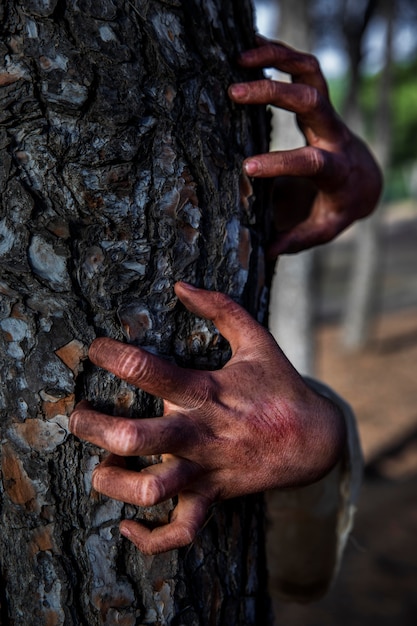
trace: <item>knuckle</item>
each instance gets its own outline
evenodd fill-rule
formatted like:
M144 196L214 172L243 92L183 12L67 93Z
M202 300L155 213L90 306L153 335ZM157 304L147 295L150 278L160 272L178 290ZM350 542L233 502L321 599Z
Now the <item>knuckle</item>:
M198 528L195 524L191 523L185 523L177 530L179 531L177 536L178 546L184 546L189 544L193 542L198 532Z
M263 46L264 55L268 58L269 58L276 62L280 61L282 53L281 50L281 46L278 44L272 41L269 42Z
M323 110L324 106L324 102L323 98L320 93L316 88L312 87L304 87L303 109L302 113L306 114L317 113Z
M108 474L108 470L99 465L93 469L91 481L93 487L97 492L102 493L105 489L105 485L107 482Z
M136 497L137 503L141 506L153 506L163 500L166 491L165 486L161 478L146 472L146 470L142 470L140 474L140 480L138 480L136 491L137 499Z
M230 315L230 313L233 308L235 304L230 297L223 293L219 292L213 292L213 313L212 320L215 325L224 318Z
M140 353L131 350L122 354L119 363L119 368L121 373L121 377L126 380L135 382L144 380L148 372L149 365L146 353Z
M313 55L306 52L304 60L306 67L309 73L314 74L320 73L321 75L321 67L319 62L316 56Z
M266 81L262 81L262 84L265 95L267 97L268 101L273 102L275 99L277 95L277 89L278 89L276 81L272 80L264 80Z
M193 409L201 408L209 402L212 398L211 378L210 374L203 373L205 374L199 377L199 382L198 386L193 387L185 391L183 395L183 400L184 406L192 407ZM182 439L184 440L186 436L189 441L195 442L195 435L197 434L195 428L195 423L187 419Z
M139 432L136 420L122 419L117 426L116 437L116 443L115 447L118 453L123 456L138 454L143 446L143 438Z
M221 309L232 305L233 302L231 298L226 294L220 291L214 291L216 292L212 292L214 303L214 308L217 309Z
M76 409L70 414L68 425L69 431L75 435L77 434L77 429L78 423L80 419L80 411Z
M219 317L226 317L232 316L237 313L238 313L241 307L229 296L220 292L216 292L216 307Z
M325 159L323 154L320 150L312 148L310 152L310 157L311 171L313 176L321 175L325 166Z

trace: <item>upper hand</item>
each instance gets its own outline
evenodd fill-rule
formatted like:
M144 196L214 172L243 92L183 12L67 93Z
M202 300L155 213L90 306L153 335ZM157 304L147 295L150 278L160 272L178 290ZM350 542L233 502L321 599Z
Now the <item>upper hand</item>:
M278 180L277 203L275 214L276 235L268 253L272 258L281 253L296 252L331 240L352 222L371 213L376 206L382 185L381 173L368 149L362 141L352 133L335 112L329 99L328 87L315 56L297 51L281 43L272 42L260 37L258 41L259 47L243 53L238 61L246 68L262 68L273 67L291 75L293 83L265 80L230 85L229 96L238 104L270 104L295 113L298 124L306 140L306 146L298 149L275 152L253 156L245 160L244 169L248 175L256 177L302 177L314 183L313 193L307 193L303 198L299 190L285 189L289 178Z
M121 521L121 533L129 537L144 553L157 553L189 544L204 522L208 507L217 500L261 491L269 488L302 485L316 480L328 471L338 459L344 440L343 418L332 403L309 388L287 360L268 331L258 324L247 312L225 295L193 288L183 283L177 283L175 289L180 300L195 314L212 320L231 345L232 357L222 369L217 371L201 371L181 368L142 349L107 338L95 339L88 354L93 362L147 392L164 398L164 415L160 417L136 419L109 416L96 411L86 403L80 403L70 418L70 428L74 434L110 451L110 455L93 473L93 487L105 495L140 506L150 506L179 495L170 523L151 530L132 520ZM136 455L162 455L162 461L137 473L125 467L123 457Z

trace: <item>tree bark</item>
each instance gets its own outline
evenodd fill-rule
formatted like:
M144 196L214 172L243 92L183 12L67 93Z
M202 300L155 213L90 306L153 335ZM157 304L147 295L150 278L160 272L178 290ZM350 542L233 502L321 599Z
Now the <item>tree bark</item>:
M211 324L188 314L176 301L172 285L179 279L230 294L263 320L266 290L262 249L268 217L253 202L251 183L241 177L241 161L247 154L266 149L267 132L263 110L245 111L229 102L226 91L229 83L246 77L235 63L238 50L254 45L250 1L194 0L77 0L5 0L0 8L2 68L0 73L1 159L0 282L1 468L1 600L3 625L217 625L268 623L264 574L262 497L253 497L215 506L210 519L191 547L155 557L145 557L118 534L120 518L137 518L152 523L167 521L173 502L142 510L98 495L91 488L91 475L102 450L74 439L67 431L68 417L76 401L85 397L107 413L132 416L161 414L161 402L93 367L86 359L87 348L93 337L106 335L136 343L188 367L216 368L228 358L228 348ZM138 459L139 468L158 459Z

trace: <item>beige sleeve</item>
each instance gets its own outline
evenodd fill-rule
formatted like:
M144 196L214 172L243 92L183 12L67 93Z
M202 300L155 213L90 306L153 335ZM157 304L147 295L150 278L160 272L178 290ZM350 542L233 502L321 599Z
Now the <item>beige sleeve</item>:
M360 488L363 464L355 418L349 405L328 387L312 379L306 379L307 384L320 394L328 398L338 405L344 416L347 429L347 443L344 458L321 480L309 486L286 490L274 490L266 493L268 522L267 533L267 548L270 590L273 595L281 599L304 602L317 599L325 593L336 576L347 540L352 527Z

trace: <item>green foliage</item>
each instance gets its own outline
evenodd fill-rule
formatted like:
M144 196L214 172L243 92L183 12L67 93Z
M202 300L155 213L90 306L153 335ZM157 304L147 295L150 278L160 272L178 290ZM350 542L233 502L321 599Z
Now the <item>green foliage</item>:
M417 59L412 63L397 68L394 79L393 100L393 129L394 133L393 154L393 164L399 164L417 160L417 154L416 142L417 134L417 84L416 80L417 66Z
M393 76L391 98L392 126L392 149L391 162L393 168L401 167L417 159L417 151L415 139L417 135L417 83L415 79L417 71L417 59L405 64L397 64L393 66ZM363 80L360 96L361 105L365 115L366 128L369 136L373 137L373 129L377 107L379 73L372 76L367 76Z
M391 166L385 176L385 189L384 198L388 200L403 198L409 194L406 172L417 159L417 57L406 63L393 65L393 74L391 95L390 95L392 119L392 143ZM365 139L372 142L375 132L375 124L378 106L378 94L380 73L372 75L367 75L362 78L359 99L364 116L365 128ZM341 113L348 83L347 75L330 80L329 85L332 101L336 109Z
M340 76L328 80L329 91L332 103L336 110L342 115L343 104L346 94L346 90L348 82L347 76Z

